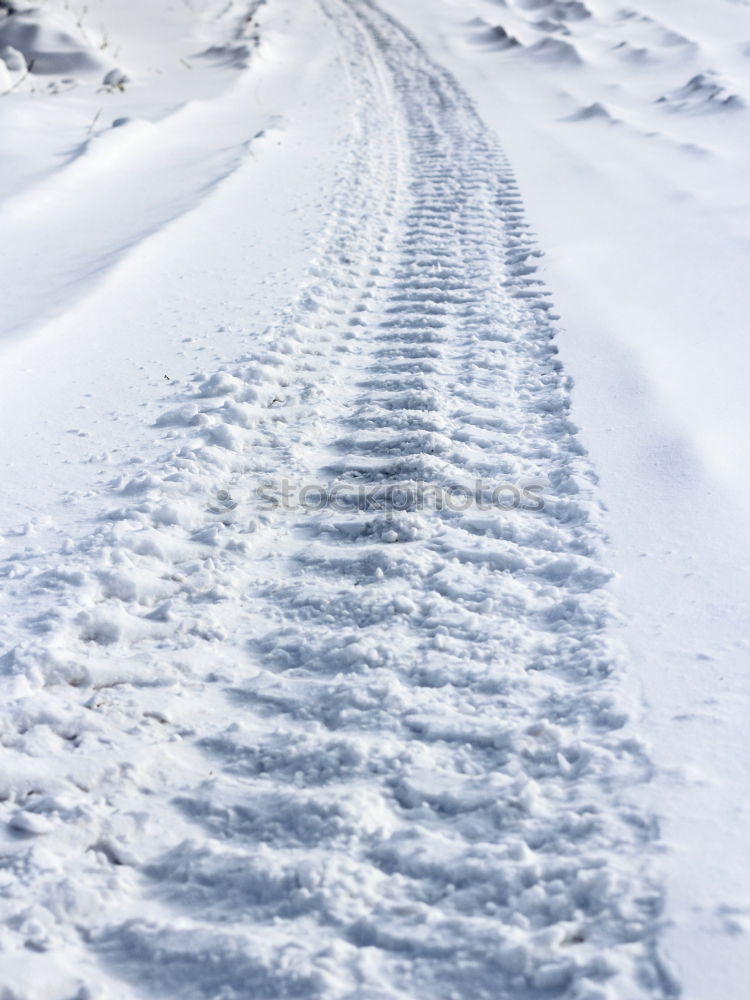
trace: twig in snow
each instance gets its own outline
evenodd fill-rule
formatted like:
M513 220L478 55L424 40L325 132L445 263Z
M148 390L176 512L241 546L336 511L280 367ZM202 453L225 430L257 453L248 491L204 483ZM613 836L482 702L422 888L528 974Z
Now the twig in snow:
M93 134L93 131L98 120L102 112L101 106L97 111L94 117L89 126L88 133L89 136Z

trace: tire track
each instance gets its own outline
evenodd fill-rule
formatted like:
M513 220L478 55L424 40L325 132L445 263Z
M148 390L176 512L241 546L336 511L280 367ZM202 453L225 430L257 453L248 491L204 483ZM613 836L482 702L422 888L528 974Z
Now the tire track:
M383 484L444 489L477 477L549 480L545 512L507 515L408 510L385 516L366 510L282 518L283 557L274 560L255 615L271 623L263 636L247 635L260 674L232 691L234 705L265 720L249 739L229 732L204 744L227 780L211 794L181 796L178 804L212 844L181 846L158 876L179 902L197 870L201 884L226 885L225 868L262 845L273 887L249 892L254 932L276 954L292 948L303 969L327 970L323 982L305 981L301 995L445 997L471 996L606 995L612 987L633 995L659 995L670 987L653 952L660 900L639 869L654 830L628 802L626 788L649 772L607 685L615 664L604 634L609 620L590 471L567 417L567 383L558 370L547 297L530 266L534 253L507 164L453 82L429 63L412 40L369 5L359 4L353 16L334 4L329 9L358 65L369 42L391 75L389 108L402 115L409 171L396 229L376 247L369 287L349 315L337 398L317 401L327 461L302 469L311 481L376 492ZM206 891L220 923L235 912L236 900ZM271 996L293 988L271 976ZM267 926L269 914L282 912L283 928Z

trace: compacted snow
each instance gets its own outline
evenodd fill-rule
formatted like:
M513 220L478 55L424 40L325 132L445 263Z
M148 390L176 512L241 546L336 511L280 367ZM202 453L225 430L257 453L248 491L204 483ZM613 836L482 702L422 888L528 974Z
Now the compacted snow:
M617 86L646 71L630 113L687 119L680 157L724 142L724 205L739 208L741 152L721 118L745 116L743 90L712 65L694 74L698 45L640 11L590 10L581 3L319 0L141 5L102 0L80 9L52 1L30 11L0 2L0 149L3 166L0 402L4 419L0 536L0 996L13 1000L132 998L428 1000L559 997L571 1000L741 996L747 976L748 890L740 867L747 832L741 603L743 529L724 534L690 508L685 471L716 492L716 510L729 517L731 479L700 458L707 440L735 449L728 409L701 424L680 412L694 376L674 374L673 330L629 331L638 309L607 275L610 260L634 277L627 223L668 243L695 218L666 213L644 167L651 130L615 149L605 143L622 116ZM693 245L686 242L664 266L659 316L680 316ZM730 273L740 272L741 220L732 234L711 234ZM732 344L743 295L730 284L719 342ZM556 198L580 209L588 191L605 222L574 223ZM672 543L674 557L644 571L634 550ZM519 193L529 188L534 220L553 248L546 267ZM560 154L558 129L601 130ZM664 500L644 517L630 491ZM627 36L605 49L613 23L628 25ZM635 180L622 196L617 182L631 161ZM543 275L563 306L564 336ZM693 76L670 88L675 61ZM646 385L671 386L654 402Z

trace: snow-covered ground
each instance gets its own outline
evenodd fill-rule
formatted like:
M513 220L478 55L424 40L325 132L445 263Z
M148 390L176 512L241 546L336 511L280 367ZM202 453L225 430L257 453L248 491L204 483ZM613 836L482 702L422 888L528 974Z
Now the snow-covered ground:
M235 0L160 4L49 0L31 9L0 2L0 409L3 419L0 494L0 995L5 1000L318 997L356 1000L563 997L574 1000L741 997L750 973L749 785L745 494L747 255L749 244L750 7L730 0L639 0L638 6L537 0Z
M657 770L651 785L652 803L660 819L671 918L663 942L691 998L741 995L750 976L748 833L750 829L750 747L745 728L750 691L747 667L750 624L746 598L750 560L746 495L750 489L746 453L750 400L743 387L747 370L748 256L750 249L750 6L741 3L646 0L627 9L618 3L444 2L389 4L429 45L433 55L456 73L504 144L522 188L528 216L547 255L541 269L562 315L561 356L575 383L572 413L600 477L599 497L606 503L611 565L618 571L615 590L630 654L629 677L639 685L643 704L638 730L647 737Z

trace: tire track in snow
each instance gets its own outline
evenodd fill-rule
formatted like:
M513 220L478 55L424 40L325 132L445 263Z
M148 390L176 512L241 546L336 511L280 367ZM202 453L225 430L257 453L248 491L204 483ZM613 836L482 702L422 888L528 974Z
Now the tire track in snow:
M125 996L422 998L663 996L675 990L656 953L661 899L643 867L656 833L628 798L631 787L648 776L648 765L617 704L616 661L605 637L610 615L591 472L567 416L569 387L557 360L549 302L534 270L535 249L508 164L455 82L428 59L414 39L370 4L322 0L348 76L354 114L351 145L311 283L281 321L236 364L199 378L183 405L156 421L175 442L163 474L147 469L112 486L122 505L59 568L32 568L19 592L63 591L43 642L33 638L6 654L17 682L44 685L52 731L75 744L58 783L13 816L59 825L58 854L73 864L86 844L86 868L70 893L65 927L46 931L55 948L74 948L83 981L114 973ZM209 500L222 479L240 496L280 472L298 483L339 481L350 490L420 482L437 489L461 483L547 480L543 512L425 510L264 513ZM24 862L38 899L53 913L55 880L29 853ZM101 764L89 757L109 744Z

